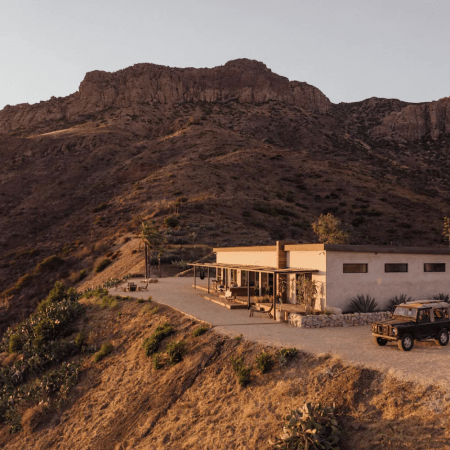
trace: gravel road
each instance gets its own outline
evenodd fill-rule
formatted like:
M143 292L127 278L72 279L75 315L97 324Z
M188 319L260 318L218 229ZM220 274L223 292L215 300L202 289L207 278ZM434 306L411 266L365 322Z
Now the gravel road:
M370 325L350 328L330 328L308 329L297 328L286 323L278 323L262 315L256 314L251 318L246 310L229 310L203 298L204 291L192 289L193 278L161 278L158 283L149 285L149 292L131 292L134 297L147 298L151 295L154 301L167 305L212 325L217 332L233 337L241 334L247 339L266 345L278 347L295 347L301 350L315 354L331 353L346 361L389 372L400 378L423 382L427 384L443 384L447 389L450 385L450 345L441 347L429 342L416 342L412 351L406 352L400 351L395 343L389 343L384 347L379 347L372 342ZM115 294L130 295L114 290L110 291ZM142 285L139 279L135 279L137 285Z

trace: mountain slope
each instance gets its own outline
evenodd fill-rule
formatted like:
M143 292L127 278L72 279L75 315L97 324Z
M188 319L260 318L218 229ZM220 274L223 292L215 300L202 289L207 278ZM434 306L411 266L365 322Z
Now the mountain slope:
M114 73L88 72L77 93L37 104L10 106L0 112L0 262L0 292L19 286L3 294L0 305L0 331L30 309L58 277L75 284L80 269L92 271L98 258L119 250L125 236L138 231L140 219L150 218L163 228L165 217L176 216L180 225L172 232L173 242L218 245L263 244L283 237L305 243L315 240L309 225L323 212L333 212L351 232L354 243L406 245L442 245L441 230L443 217L448 214L449 188L449 146L447 100L426 104L414 105L392 99L373 98L350 104L332 104L318 88L274 74L261 62L237 59L214 69L178 69L142 63ZM60 265L44 271L38 264L51 255L59 255ZM422 120L410 121L411 111L428 111ZM25 286L18 280L25 274L33 275L32 282ZM435 110L441 111L435 122L425 116Z

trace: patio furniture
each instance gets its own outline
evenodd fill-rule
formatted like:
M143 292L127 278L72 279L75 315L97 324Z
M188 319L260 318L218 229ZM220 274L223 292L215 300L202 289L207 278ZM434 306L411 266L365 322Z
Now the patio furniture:
M144 286L140 286L136 289L139 291L148 291L148 287L149 283L148 283Z

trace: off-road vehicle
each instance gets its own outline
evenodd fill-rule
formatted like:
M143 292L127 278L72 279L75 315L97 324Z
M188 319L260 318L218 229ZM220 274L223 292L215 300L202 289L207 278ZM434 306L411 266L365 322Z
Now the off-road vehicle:
M449 341L450 319L450 306L448 303L435 300L418 300L410 302L403 303L396 306L390 319L372 324L372 333L374 342L381 346L386 345L388 341L397 341L399 349L406 351L410 351L414 345L414 340L420 340L434 339L437 344L443 346L447 345Z

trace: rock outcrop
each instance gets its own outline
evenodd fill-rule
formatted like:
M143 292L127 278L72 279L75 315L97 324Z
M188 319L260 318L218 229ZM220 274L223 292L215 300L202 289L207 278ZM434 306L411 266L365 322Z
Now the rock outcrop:
M412 104L407 106L398 112L393 112L384 117L381 125L375 128L372 133L373 136L391 138L397 141L416 141L428 136L432 140L438 140L444 134L450 134L450 98L445 98L438 101L420 104Z
M151 64L140 64L112 73L101 71L95 71L87 73L77 92L65 98L53 98L48 101L33 105L23 104L11 107L7 106L0 114L0 133L7 133L24 128L28 128L44 121L72 120L112 107L122 107L140 103L157 104L172 104L186 102L205 102L224 101L233 99L243 103L261 103L275 100L294 105L318 113L326 113L330 107L330 100L318 89L305 83L295 81L291 82L286 78L275 74L261 62L244 59L227 62L224 66L200 69L190 68L181 69Z

